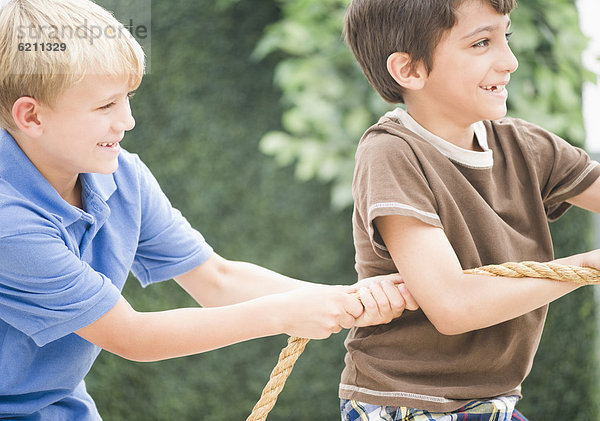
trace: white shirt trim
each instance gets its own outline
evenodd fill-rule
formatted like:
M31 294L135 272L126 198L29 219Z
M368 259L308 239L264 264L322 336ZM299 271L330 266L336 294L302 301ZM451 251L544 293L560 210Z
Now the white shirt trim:
M372 396L383 397L398 398L411 399L429 402L442 403L451 403L456 401L441 397L433 396L413 393L405 392L378 391L356 386L349 385L345 384L340 384L339 389L347 391L361 393Z
M371 220L371 215L374 210L382 208L397 208L411 211L428 218L430 218L440 222L440 219L438 215L434 213L420 210L414 207L409 205L396 202L386 202L382 203L378 203L374 204L369 208L368 213L368 219Z
M356 386L344 384L340 384L338 389L358 393L362 393L367 395L379 397L400 398L439 403L443 404L448 403L457 402L457 400L453 400L442 397L406 392L378 391ZM498 408L509 412L513 412L519 397L515 396L502 396L500 397L490 399L489 401L494 403ZM521 390L520 384L516 390L519 394Z
M571 191L581 183L585 177L587 177L591 171L599 165L599 163L595 161L591 161L587 168L571 183L568 185L564 186L560 189L552 194L551 198L560 196L567 193Z
M420 210L414 207L409 205L396 202L384 202L373 204L368 210L367 216L369 221L371 221L368 225L369 236L373 239L374 246L388 253L387 247L383 244L378 243L375 239L373 223L372 222L373 219L371 215L376 209L389 208L401 209L409 211L421 216L440 223L441 225L441 221L438 215L434 213Z
M461 148L428 131L417 122L402 108L397 108L385 114L385 116L398 122L421 137L428 142L447 158L456 163L470 168L479 169L485 169L492 168L493 164L493 152L489 149L486 130L484 124L480 121L473 124L474 131L477 142L483 151L473 151Z

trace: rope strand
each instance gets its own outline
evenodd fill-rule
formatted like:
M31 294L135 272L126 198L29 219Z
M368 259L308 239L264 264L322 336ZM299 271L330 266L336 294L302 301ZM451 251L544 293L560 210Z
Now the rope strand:
M303 351L310 339L295 337L288 338L288 344L280 353L278 361L271 374L268 382L262 392L260 399L255 405L247 421L264 421L276 402L279 394L283 388L288 377L295 363Z

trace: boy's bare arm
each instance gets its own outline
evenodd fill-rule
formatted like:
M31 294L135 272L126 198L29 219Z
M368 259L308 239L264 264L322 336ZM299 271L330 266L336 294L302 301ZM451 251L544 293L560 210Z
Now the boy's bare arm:
M414 301L408 292L393 283L401 280L397 275L380 277L362 281L360 295L365 306L349 293L358 290L356 286L328 286L296 280L250 263L229 261L215 254L200 266L175 279L200 304L209 308L188 308L157 312L136 312L122 296L118 303L101 318L76 333L85 339L109 351L128 359L139 361L152 361L199 353L250 339L284 333L295 336L319 339L353 326L386 323L401 314L405 307L404 293L407 297L409 308L416 308Z
M286 292L298 288L315 287L319 288L324 286L287 277L278 273L250 263L227 260L215 254L205 263L189 272L175 278L176 282L181 286L202 306L209 307L228 305L242 302L265 295ZM348 293L357 291L365 310L357 321L356 326L363 326L387 323L401 315L405 308L415 310L418 306L414 299L404 286L401 277L397 274L391 274L365 279L346 289Z
M566 201L574 205L593 212L600 213L600 178L594 181L585 191L578 195Z
M576 285L541 279L522 278L520 279L464 274L458 259L443 230L424 223L412 217L402 216L386 216L375 219L375 223L394 261L408 288L429 319L442 334L458 334L494 325L514 318L536 309L576 289ZM599 267L600 255L597 251L562 259L559 263L566 264Z
M316 339L326 338L331 334L354 325L356 317L362 314L362 305L342 288L322 286L315 295L316 288L299 288L286 293L274 294L237 304L213 308L184 308L158 312L136 312L122 296L115 306L99 319L76 332L81 337L111 352L131 360L140 361L154 361L199 353L222 347L245 340L283 333Z
M314 286L315 284L291 278L259 266L249 263L228 260L214 253L205 263L186 273L173 279L183 288L201 305L205 307L213 307L238 303L266 295L284 292L303 287Z

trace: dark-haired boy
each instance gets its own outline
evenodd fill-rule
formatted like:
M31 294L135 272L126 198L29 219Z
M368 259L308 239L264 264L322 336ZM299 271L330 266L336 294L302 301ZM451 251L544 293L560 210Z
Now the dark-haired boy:
M547 261L554 257L547 219L557 219L572 205L600 212L600 166L579 149L535 125L506 117L507 84L518 63L508 44L513 0L353 0L347 12L345 31L347 41L369 81L386 101L407 105L385 115L364 134L357 149L353 191L355 202L353 222L357 270L360 278L398 271L421 308L382 326L352 329L346 343L348 351L340 388L342 420L525 420L514 407L521 396L521 383L530 371L550 301L576 289L573 285L536 279L515 279L463 274L463 270L487 264L526 260ZM564 264L599 267L600 254L596 251L559 260Z

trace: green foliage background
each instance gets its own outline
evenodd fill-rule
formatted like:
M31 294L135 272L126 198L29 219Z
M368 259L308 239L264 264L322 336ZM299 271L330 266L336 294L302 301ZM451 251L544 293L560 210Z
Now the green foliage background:
M359 135L388 105L379 100L364 80L339 36L345 1L339 0L217 0L181 0L176 3L152 0L152 73L146 77L131 104L138 126L125 137L125 148L137 152L153 171L168 196L219 253L228 258L255 262L295 277L329 283L351 283L355 280L348 194L354 149ZM258 398L286 338L277 337L248 342L205 354L156 363L131 363L103 351L86 381L105 420L243 420ZM511 85L511 107L514 113L549 127L575 143L583 140L579 93L586 73L581 69L579 53L585 42L577 28L577 16L571 0L521 0L521 6L513 16L515 31L513 46L522 64ZM532 374L524 386L525 399L519 407L532 420L599 420L596 352L595 305L590 289L584 289L552 305L543 341ZM268 420L339 420L337 386L344 356L343 333L324 341L312 341L297 365ZM172 281L143 289L131 278L123 292L137 310L146 311L194 305ZM553 228L559 256L591 248L590 219L584 212L572 211ZM275 156L277 162L259 152L259 140L263 150Z

